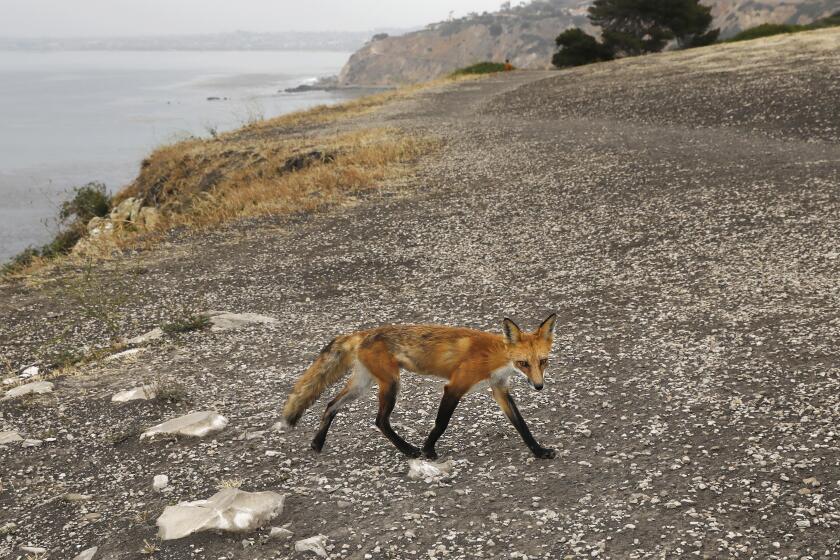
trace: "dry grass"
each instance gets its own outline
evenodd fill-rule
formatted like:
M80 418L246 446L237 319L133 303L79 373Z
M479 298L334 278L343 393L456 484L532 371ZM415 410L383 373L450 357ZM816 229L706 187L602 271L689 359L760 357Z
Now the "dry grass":
M220 491L224 489L231 488L237 489L241 487L243 483L243 479L221 479L217 484L216 489Z
M294 128L328 123L343 120L368 114L392 102L409 98L420 92L433 88L460 81L478 79L473 75L459 75L406 86L365 96L339 104L329 105L320 105L309 109L250 124L244 129L259 130L267 128Z
M377 128L311 138L291 137L273 137L233 134L210 140L193 140L158 149L148 160L135 183L121 193L120 198L131 196L143 198L147 205L154 204L163 211L163 229L180 226L205 227L238 218L311 210L323 205L339 201L350 193L370 188L407 169L406 165L412 162L431 147L431 142L411 137L392 129ZM284 168L290 160L314 151L330 155L328 159L313 162L301 169L290 171Z
M138 178L114 197L115 205L129 196L142 198L145 206L156 206L161 212L161 219L155 231L139 231L118 225L112 234L84 239L72 254L58 260L35 257L30 264L6 273L10 277L29 277L56 262L69 261L76 265L111 257L126 248L148 248L156 244L168 230L181 227L200 229L242 218L310 211L341 202L354 193L375 187L390 179L409 172L418 158L434 149L435 141L414 137L393 128L370 128L341 132L328 132L323 125L349 119L370 113L396 100L410 97L420 91L452 81L441 80L367 96L336 105L315 107L311 109L249 124L240 129L206 139L194 138L159 148L144 161ZM301 168L289 170L289 160L314 151L327 155L323 160L310 162Z
M150 556L161 550L157 542L151 541L144 539L143 546L139 551L141 554Z

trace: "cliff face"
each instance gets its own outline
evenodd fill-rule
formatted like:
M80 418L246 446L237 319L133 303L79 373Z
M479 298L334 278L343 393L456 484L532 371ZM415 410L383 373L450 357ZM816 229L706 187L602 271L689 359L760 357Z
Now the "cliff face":
M396 37L376 37L351 56L339 75L340 85L397 85L430 80L477 62L489 60L501 62L509 58L515 66L523 68L548 68L555 49L554 39L564 29L575 25L593 33L587 18L588 0L537 0L526 5L430 25L426 29ZM712 8L716 27L721 28L724 37L733 35L742 29L763 23L807 23L838 10L837 0L705 0Z
M540 2L495 13L430 25L426 29L401 36L374 39L351 56L339 75L341 85L395 85L430 80L476 62L491 60L501 62L508 58L516 67L531 68L548 68L555 48L554 40L560 31L571 26L587 26L586 11L589 2L584 0L553 0L549 2Z
M828 16L840 9L840 4L834 0L706 0L703 3L712 6L712 13L715 18L715 26L721 29L721 36L726 37L731 36L744 29L765 23L808 24L817 19Z

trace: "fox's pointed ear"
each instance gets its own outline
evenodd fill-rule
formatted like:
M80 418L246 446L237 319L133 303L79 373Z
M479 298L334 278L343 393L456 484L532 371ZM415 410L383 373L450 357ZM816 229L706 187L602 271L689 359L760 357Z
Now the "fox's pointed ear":
M550 340L553 338L554 328L557 316L556 313L552 313L549 317L545 319L536 331L536 335L546 340Z
M506 341L510 344L514 344L518 343L521 338L521 331L519 327L509 318L505 318L503 321L503 328L504 334Z

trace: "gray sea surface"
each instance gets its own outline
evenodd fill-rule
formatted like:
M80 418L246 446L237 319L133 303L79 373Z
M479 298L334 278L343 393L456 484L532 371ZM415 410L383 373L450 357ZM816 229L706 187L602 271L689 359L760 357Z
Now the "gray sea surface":
M339 102L359 92L334 92L279 93L282 89L338 72L351 53L316 51L155 51L54 51L46 52L0 51L0 263L31 245L43 244L55 234L57 209L74 187L92 181L104 182L112 193L136 177L141 160L157 147L192 135L209 136L211 130L223 131L235 128L257 118L270 117L320 104Z

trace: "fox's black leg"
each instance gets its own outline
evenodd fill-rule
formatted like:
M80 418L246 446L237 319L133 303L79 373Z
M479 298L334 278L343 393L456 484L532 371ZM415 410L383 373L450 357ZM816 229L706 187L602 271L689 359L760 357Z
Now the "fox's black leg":
M453 413L464 393L452 389L448 384L444 390L444 395L441 401L436 419L435 426L425 441L423 448L423 454L430 459L436 459L435 445L446 429Z
M327 434L334 419L338 412L342 407L356 399L367 392L371 385L372 381L369 375L365 374L355 373L345 387L328 404L323 414L319 429L311 444L312 449L317 452L321 451L324 445Z
M379 409L376 421L376 425L389 440L403 453L411 457L420 457L420 450L416 447L408 443L397 434L392 428L390 424L390 417L396 402L396 397L399 390L399 381L394 381L387 383L380 382L379 395Z
M556 450L543 447L535 440L507 388L508 387L493 387L492 390L494 398L519 433L526 444L532 452L536 458L553 458Z
M319 430L311 443L311 448L318 453L322 450L327 434L332 422L337 414L343 398L348 391L349 387L345 387L335 398L330 401L326 408L320 424Z

